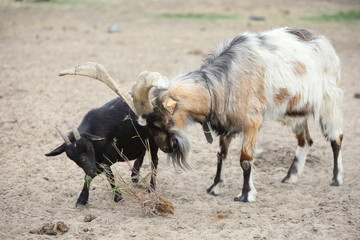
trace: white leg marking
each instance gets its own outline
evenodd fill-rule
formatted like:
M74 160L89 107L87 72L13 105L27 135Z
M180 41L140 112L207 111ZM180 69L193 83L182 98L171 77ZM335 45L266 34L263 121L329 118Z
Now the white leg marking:
M343 171L342 156L341 149L339 152L338 158L337 162L338 160L338 174L336 178L340 186L341 184L342 186L343 180Z
M307 154L308 156L309 149L309 145L305 144L305 146L303 147L297 147L296 154L296 156L298 160L297 165L296 164L298 176L302 176L301 175L303 171L306 160Z
M220 181L212 190L212 191L214 195L218 195L222 193L223 192L223 188L225 185L223 181Z
M254 202L256 201L257 191L254 186L253 181L252 175L253 173L253 168L250 174L249 181L250 192L249 190L248 195L248 201L250 202ZM242 196L242 192L241 191L239 195L237 195L237 198L240 198Z
M254 186L253 181L252 175L253 173L253 168L252 170L249 178L249 182L250 190L248 194L248 198L249 202L255 202L256 198L257 192Z
M296 183L301 175L304 169L304 167L308 153L310 148L308 144L304 144L306 145L303 147L297 147L295 155L297 160L298 161L295 161L293 166L292 167L294 171L294 173L291 173L289 178L284 182L289 183Z

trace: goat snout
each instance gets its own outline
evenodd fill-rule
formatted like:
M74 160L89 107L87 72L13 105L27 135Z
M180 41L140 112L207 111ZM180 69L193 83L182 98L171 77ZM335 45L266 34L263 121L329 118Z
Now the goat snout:
M96 177L97 173L96 167L94 171L94 169L83 169L86 175L90 176L92 178Z

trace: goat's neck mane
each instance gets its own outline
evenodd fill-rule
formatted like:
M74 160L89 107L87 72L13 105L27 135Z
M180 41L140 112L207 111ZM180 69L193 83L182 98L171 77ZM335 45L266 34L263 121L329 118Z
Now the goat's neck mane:
M170 84L169 90L170 96L177 100L179 104L178 109L187 113L189 120L201 123L207 122L207 118L209 114L211 107L212 98L209 89L206 84L201 77L201 73L197 72L193 72L185 75L179 76L174 79Z
M207 96L207 100L206 104L207 108L204 112L201 118L194 118L193 120L201 124L209 122L212 128L216 133L220 135L230 133L225 129L229 128L224 126L223 120L228 118L222 115L226 113L223 111L219 112L219 110L223 109L226 107L218 104L222 103L226 104L230 101L227 99L219 99L219 93L221 97L222 96L217 88L230 88L230 86L220 79L215 75L210 72L201 69L184 75L177 80L181 82L179 85L189 84L195 86L200 86L202 90L202 94ZM192 104L199 101L192 99L188 102ZM199 92L194 92L195 96L199 96ZM230 93L231 89L226 90ZM186 96L190 96L190 94Z

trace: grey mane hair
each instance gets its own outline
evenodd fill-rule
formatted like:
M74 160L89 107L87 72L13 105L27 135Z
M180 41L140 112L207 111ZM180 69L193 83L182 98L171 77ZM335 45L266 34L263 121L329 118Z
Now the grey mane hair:
M179 131L175 134L177 141L178 145L174 152L168 154L168 160L171 160L175 168L175 166L177 166L183 169L188 169L190 170L191 168L187 161L188 154L190 149L190 144L187 138L183 133Z

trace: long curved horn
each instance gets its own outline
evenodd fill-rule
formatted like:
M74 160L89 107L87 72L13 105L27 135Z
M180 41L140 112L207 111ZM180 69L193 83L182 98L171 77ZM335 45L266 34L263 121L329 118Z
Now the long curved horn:
M73 121L72 125L72 129L74 136L76 140L80 140L81 138L80 134L77 128L75 121Z
M152 72L144 71L138 76L137 80L132 88L131 95L133 99L134 106L138 114L142 116L153 112L153 107L149 100L149 92L152 87L157 87L166 89L169 85L168 79L157 72Z
M129 93L128 92L121 89L118 83L115 82L108 73L104 67L100 64L92 62L89 62L82 64L70 69L59 72L59 76L70 75L78 75L90 77L98 80L102 82L112 89L115 93L122 97L129 106L132 111L136 114L137 114L131 97Z
M65 133L57 126L55 127L56 129L59 133L63 139L65 141L66 145L71 145L71 142Z

